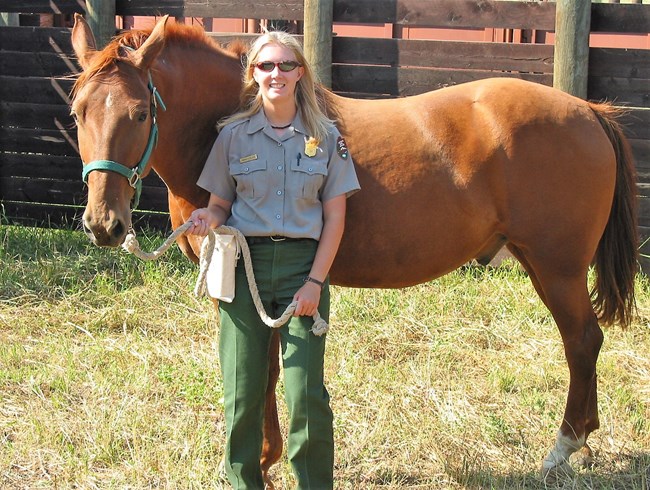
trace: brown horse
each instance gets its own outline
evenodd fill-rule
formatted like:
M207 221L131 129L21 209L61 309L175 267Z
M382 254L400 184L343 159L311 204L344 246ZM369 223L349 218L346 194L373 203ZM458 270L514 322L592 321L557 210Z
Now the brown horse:
M544 473L556 472L574 451L588 452L587 436L600 425L597 411L596 360L604 337L598 322L628 324L634 307L634 278L637 268L635 176L629 148L615 119L616 111L608 105L590 103L545 86L513 79L500 78L473 82L402 99L369 101L344 98L325 92L330 114L336 120L354 158L362 191L349 199L346 232L331 274L332 283L346 286L393 288L417 284L441 276L475 258L487 262L504 245L520 261L555 320L561 334L570 373L568 399L556 442L543 464ZM166 103L166 112L157 112L160 138L146 169L153 168L167 184L172 225L178 228L196 207L204 206L209 196L195 184L215 137L215 121L237 109L242 67L239 54L221 49L200 31L160 21L151 32L128 32L115 39L102 52L96 50L93 36L83 19L78 16L71 37L83 71L75 86L72 109L77 118L80 154L84 162L111 161L133 168L143 155L152 129L151 112L156 88ZM130 227L133 187L118 173L98 167L86 176L89 194L83 222L92 240L100 246L118 246ZM277 343L273 346L262 469L265 473L281 452L274 393L278 370ZM195 260L199 242L182 237L178 244L187 256ZM598 276L591 295L587 287L587 270L593 262Z

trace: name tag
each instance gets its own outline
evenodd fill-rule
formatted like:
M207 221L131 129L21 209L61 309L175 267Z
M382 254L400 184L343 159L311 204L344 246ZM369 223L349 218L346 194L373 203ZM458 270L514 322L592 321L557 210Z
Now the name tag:
M240 158L239 162L241 163L245 163L259 159L257 154L253 154L242 158Z

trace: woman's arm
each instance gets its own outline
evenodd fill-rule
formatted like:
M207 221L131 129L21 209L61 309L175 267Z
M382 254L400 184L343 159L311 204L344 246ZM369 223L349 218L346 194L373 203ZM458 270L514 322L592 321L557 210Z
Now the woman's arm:
M342 194L323 203L323 228L315 258L309 276L322 282L326 279L338 250L343 233L345 224L346 202L347 195ZM303 315L312 316L316 313L320 298L321 288L318 284L311 282L306 282L295 295L294 300L298 302L293 316L299 316Z

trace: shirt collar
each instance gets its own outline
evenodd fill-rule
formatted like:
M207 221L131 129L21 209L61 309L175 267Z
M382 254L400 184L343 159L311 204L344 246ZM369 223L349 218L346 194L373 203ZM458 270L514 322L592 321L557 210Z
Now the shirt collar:
M248 134L252 134L264 129L267 125L270 131L271 129L270 124L265 115L263 110L261 109L252 116L249 121L247 132ZM308 135L301 117L299 110L292 124L295 131L305 135Z

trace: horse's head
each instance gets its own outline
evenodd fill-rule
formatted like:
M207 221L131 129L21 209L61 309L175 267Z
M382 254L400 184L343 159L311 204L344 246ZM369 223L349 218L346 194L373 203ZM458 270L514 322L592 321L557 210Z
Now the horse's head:
M152 82L151 67L164 46L166 16L157 24L150 35L137 31L120 36L101 51L97 51L94 37L86 21L77 13L72 34L72 44L83 71L76 83L73 91L72 114L77 123L79 150L84 166L82 175L88 186L88 201L83 217L83 226L92 241L99 246L117 246L122 243L131 224L131 202L137 204L141 187L140 180L149 169L148 160L157 136L156 111L162 102Z

